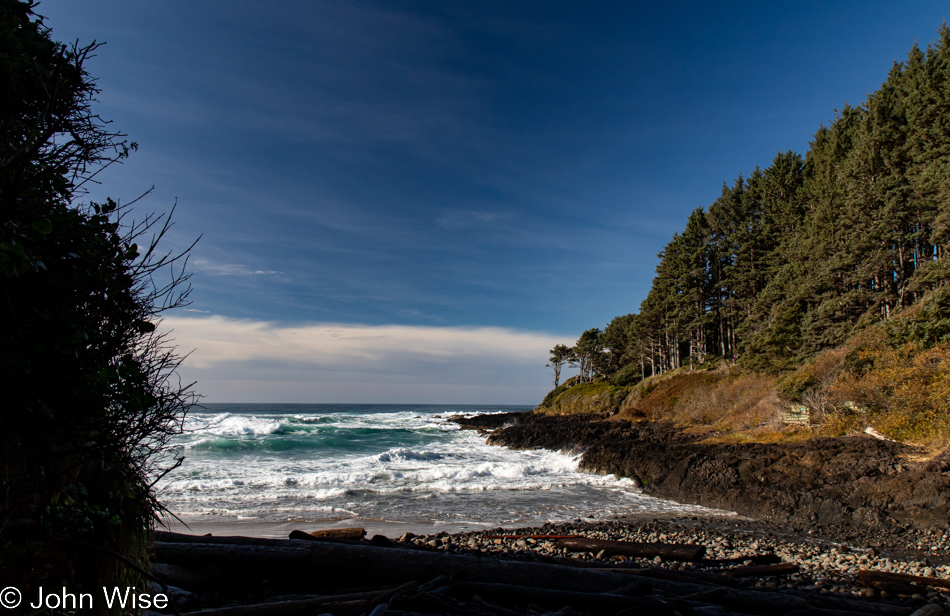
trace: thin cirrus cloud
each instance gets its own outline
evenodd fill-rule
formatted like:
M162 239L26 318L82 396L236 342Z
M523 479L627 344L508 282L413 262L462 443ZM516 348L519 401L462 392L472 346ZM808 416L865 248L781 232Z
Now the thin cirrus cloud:
M285 401L364 402L499 402L531 404L539 402L548 386L543 361L549 349L566 339L549 334L494 327L448 327L322 323L291 324L214 316L172 316L164 319L161 327L182 353L188 353L180 370L184 379L198 381L198 389L214 401L258 401L278 394Z
M190 262L191 268L203 274L222 276L267 276L279 274L277 270L268 270L256 269L242 264L224 263L215 263L202 259L198 259Z

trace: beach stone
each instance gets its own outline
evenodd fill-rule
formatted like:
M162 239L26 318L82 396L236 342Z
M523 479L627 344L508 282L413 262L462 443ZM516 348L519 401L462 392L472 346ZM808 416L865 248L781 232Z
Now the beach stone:
M877 591L872 588L861 588L860 595L866 599L877 599Z

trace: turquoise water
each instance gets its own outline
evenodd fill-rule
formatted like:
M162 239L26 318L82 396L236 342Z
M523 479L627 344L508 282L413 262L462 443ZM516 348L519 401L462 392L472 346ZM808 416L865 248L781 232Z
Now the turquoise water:
M175 443L186 457L183 465L161 481L159 497L170 510L186 519L274 522L297 521L323 525L370 521L479 527L609 516L632 511L669 512L688 508L641 495L629 480L579 472L577 455L545 451L518 451L486 445L483 436L446 420L451 415L524 411L530 407L450 405L233 404L210 404L188 416L185 433Z

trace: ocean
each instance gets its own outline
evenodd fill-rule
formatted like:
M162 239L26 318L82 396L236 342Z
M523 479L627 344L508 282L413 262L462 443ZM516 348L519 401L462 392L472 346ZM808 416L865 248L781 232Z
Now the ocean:
M633 513L680 514L709 512L701 508L676 504L643 495L629 479L578 472L579 455L539 450L518 451L485 444L485 437L472 430L462 430L446 419L452 415L528 411L525 406L317 404L206 404L186 417L186 431L173 442L185 456L184 463L157 484L159 499L167 509L194 529L226 530L254 524L258 535L278 536L290 527L305 530L349 526L362 526L392 533L394 528L416 532L459 531L522 526Z

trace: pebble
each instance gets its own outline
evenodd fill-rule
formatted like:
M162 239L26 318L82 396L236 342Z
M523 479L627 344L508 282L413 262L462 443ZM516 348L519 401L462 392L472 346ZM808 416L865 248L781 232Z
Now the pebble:
M637 566L687 570L703 570L721 572L722 568L694 563L665 562L659 557L641 560L608 555L602 550L596 553L571 553L556 547L556 540L526 538L527 535L578 535L590 538L634 542L659 542L705 545L708 559L735 559L773 552L785 562L799 564L800 572L792 576L756 578L741 581L743 585L765 589L785 589L816 590L829 595L904 603L915 607L930 605L941 609L950 608L950 589L922 587L919 594L899 595L864 587L856 579L858 571L866 569L945 579L950 579L950 565L926 561L920 552L925 552L950 564L950 544L945 533L937 533L934 543L924 543L917 554L904 558L895 556L894 546L865 547L832 542L807 535L795 535L768 528L765 524L741 518L671 518L648 520L638 519L601 522L546 524L540 527L483 531L447 535L443 533L421 536L406 535L400 541L429 549L459 553L488 553L519 558L563 558L610 563L627 560ZM739 562L748 566L753 562L747 559ZM509 539L497 535L519 537Z

